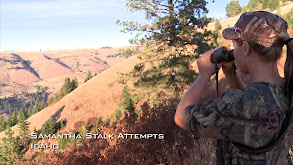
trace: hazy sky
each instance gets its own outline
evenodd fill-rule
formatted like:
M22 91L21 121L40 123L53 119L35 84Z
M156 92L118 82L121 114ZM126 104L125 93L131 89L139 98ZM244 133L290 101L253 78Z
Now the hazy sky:
M141 20L144 16L140 13L132 13L126 9L125 4L128 0L0 0L0 51L6 51L41 50L71 49L78 48L99 48L105 46L109 46L113 47L130 45L128 41L132 35L119 32L123 28L115 23L117 19L124 20ZM218 18L225 18L225 6L231 0L215 0L215 2L209 1L208 6L209 12L208 16ZM241 6L246 5L249 0L240 0Z

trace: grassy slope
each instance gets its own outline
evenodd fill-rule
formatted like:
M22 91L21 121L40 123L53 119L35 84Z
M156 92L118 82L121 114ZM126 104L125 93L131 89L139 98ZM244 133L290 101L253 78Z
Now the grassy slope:
M113 113L115 109L121 101L121 97L123 86L114 82L117 76L117 72L122 72L126 73L130 71L133 67L139 60L135 57L132 57L117 64L111 68L103 72L86 83L82 85L77 89L54 104L46 108L42 111L34 115L27 120L30 122L30 130L33 130L34 126L35 128L40 129L44 123L48 120L51 115L55 115L59 122L59 120L63 119L67 120L67 127L63 130L71 132L76 127L82 126L85 122L90 121L96 122L97 117L100 115L106 117ZM220 22L223 28L223 29L229 26L227 25L233 26L236 22L240 15L222 20ZM289 3L289 4L281 8L281 13L286 13L293 7L293 3ZM284 57L280 61L279 70L282 75L283 72ZM207 27L212 30L214 29L214 23L210 23ZM11 129L17 134L18 130L17 126L15 126ZM4 136L4 132L0 133L0 138ZM228 42L223 43L226 45L232 44ZM221 73L219 77L224 77Z
M106 117L112 114L120 102L122 93L123 85L119 84L115 82L117 76L117 72L122 73L128 73L139 60L134 56L117 64L101 73L82 85L60 100L51 105L43 110L35 114L28 119L28 122L30 122L30 127L28 128L32 131L36 126L36 129L41 129L42 125L53 115L57 120L66 120L67 122L66 127L63 131L73 131L75 127L79 127L88 121L96 122L96 119L100 116ZM12 128L16 136L18 133L18 127L17 125ZM0 138L4 137L4 132L0 132Z

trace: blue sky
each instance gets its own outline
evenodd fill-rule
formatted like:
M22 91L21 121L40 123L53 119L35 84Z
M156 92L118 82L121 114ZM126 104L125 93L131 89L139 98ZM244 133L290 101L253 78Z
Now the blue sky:
M130 45L128 41L132 35L119 32L123 28L115 23L117 19L124 20L142 20L144 17L142 13L132 13L126 9L125 4L128 0L0 0L0 51L27 51L32 50L36 51L43 50L73 49L80 48L99 48L105 46L109 46L113 47ZM207 6L209 10L208 16L218 18L225 18L225 6L231 0L215 0L214 4L210 1ZM246 5L249 0L240 0L240 5Z

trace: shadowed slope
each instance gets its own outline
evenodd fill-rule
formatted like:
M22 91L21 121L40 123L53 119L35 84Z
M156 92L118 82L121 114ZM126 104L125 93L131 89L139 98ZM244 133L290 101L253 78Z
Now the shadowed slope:
M27 120L30 124L29 130L33 131L34 127L37 129L41 129L42 125L53 115L57 121L63 120L67 121L64 131L73 131L75 127L82 123L95 119L99 117L99 115L106 117L112 114L119 104L121 100L123 85L119 84L115 82L117 76L117 72L126 73L132 70L134 65L139 61L136 56L127 59L117 64L94 77L70 93L60 100L54 103L48 107L32 116ZM18 127L17 125L12 128L16 136L18 133ZM0 138L4 137L4 132L0 132Z

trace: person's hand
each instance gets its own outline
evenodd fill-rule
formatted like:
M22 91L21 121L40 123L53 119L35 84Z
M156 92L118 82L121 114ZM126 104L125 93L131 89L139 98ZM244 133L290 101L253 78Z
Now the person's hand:
M234 65L233 67L234 61L230 61L232 62L225 62L222 64L221 65L223 72L225 75L230 75L234 73Z
M215 72L215 64L212 63L210 59L211 59L211 55L214 53L215 49L212 49L202 54L200 54L198 59L197 62L199 73L201 75L209 76L209 77L213 75Z

